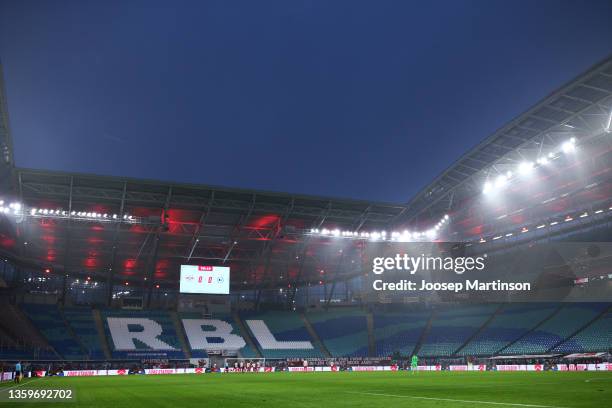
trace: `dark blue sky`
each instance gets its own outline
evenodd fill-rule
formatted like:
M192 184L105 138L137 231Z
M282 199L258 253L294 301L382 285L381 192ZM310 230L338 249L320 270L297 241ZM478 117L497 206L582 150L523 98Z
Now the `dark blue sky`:
M3 61L17 165L27 167L118 175L311 194L401 202L409 199L463 153L561 85L612 53L612 1L337 1L35 1L0 1L0 57Z

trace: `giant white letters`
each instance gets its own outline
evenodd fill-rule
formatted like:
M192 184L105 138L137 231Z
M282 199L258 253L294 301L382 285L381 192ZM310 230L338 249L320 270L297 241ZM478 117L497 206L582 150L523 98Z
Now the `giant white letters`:
M107 322L116 350L138 350L134 340L138 340L154 350L176 350L175 348L157 338L161 335L163 330L160 324L148 318L124 318L108 317ZM142 330L134 331L130 331L130 326L137 326Z
M192 349L197 350L215 349L232 350L238 350L245 346L246 344L242 337L231 333L233 328L230 324L222 320L202 319L182 319L183 324L187 338ZM220 342L211 342L210 340L216 338L223 340ZM204 327L211 327L215 330L203 330Z
M271 332L263 320L247 320L246 322L255 337L263 349L281 349L285 350L294 349L312 349L314 348L310 341L278 341Z
M159 338L163 331L162 326L157 322L149 318L125 317L108 317L107 320L113 342L116 350L122 351L127 350L137 350L136 340L144 344L152 350L177 350L176 348L166 343ZM233 334L231 324L222 320L210 319L181 319L191 350L239 350L247 344L239 334ZM314 349L311 341L278 341L263 320L247 320L246 322L254 336L263 349L292 350Z

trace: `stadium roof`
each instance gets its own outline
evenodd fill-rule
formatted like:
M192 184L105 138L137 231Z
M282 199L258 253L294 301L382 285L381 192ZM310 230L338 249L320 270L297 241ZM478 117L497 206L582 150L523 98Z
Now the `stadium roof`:
M446 212L453 213L467 198L480 194L486 180L498 174L504 174L507 168L548 148L552 148L570 137L586 138L603 133L612 108L612 55L549 95L530 109L498 130L460 158L408 202L408 209L402 216L402 222L411 224L423 219L431 219Z
M360 266L363 247L358 240L344 240L342 244L329 239L318 239L307 233L312 228L339 228L353 231L389 229L397 225L430 225L446 212L457 213L471 197L481 194L484 181L536 152L557 144L571 136L583 141L600 134L612 107L612 58L609 58L552 94L464 155L406 205L352 200L168 182L18 168L13 163L5 98L1 98L0 135L2 180L11 182L0 187L28 209L17 223L0 217L0 252L26 265L116 282L137 282L151 290L157 282L176 285L180 263L231 265L233 288L260 288L343 279L361 274Z
M116 274L121 279L147 276L151 280L176 280L180 263L219 264L232 265L233 279L254 283L261 281L265 263L278 269L277 263L297 274L297 265L288 265L288 260L299 258L306 249L301 247L308 238L303 231L323 224L359 228L381 228L386 226L406 208L400 205L314 197L122 178L52 172L15 168L13 174L16 196L29 209L44 209L54 211L97 213L102 216L98 220L85 217L40 216L33 211L6 236L15 238L14 247L20 250L21 258L62 270L92 274L96 271ZM317 268L325 262L312 259L313 265L304 265L309 269ZM117 219L105 219L104 214L117 214ZM123 219L128 213L131 219Z

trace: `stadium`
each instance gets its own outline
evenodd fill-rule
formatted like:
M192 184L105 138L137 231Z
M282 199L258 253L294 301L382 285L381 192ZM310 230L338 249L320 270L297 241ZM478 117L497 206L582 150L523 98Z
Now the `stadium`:
M223 406L386 406L390 404L439 407L487 405L551 408L601 407L609 405L612 386L612 56L546 96L463 155L407 203L389 203L24 168L15 165L6 94L0 81L0 379L0 401L13 404L36 399L39 404L78 406L197 406L214 401Z

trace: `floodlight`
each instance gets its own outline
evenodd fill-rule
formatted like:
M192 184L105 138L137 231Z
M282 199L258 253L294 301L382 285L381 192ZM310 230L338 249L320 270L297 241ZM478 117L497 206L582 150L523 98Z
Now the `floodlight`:
M525 175L530 174L533 169L534 166L532 162L522 162L519 166L519 170L520 174Z

